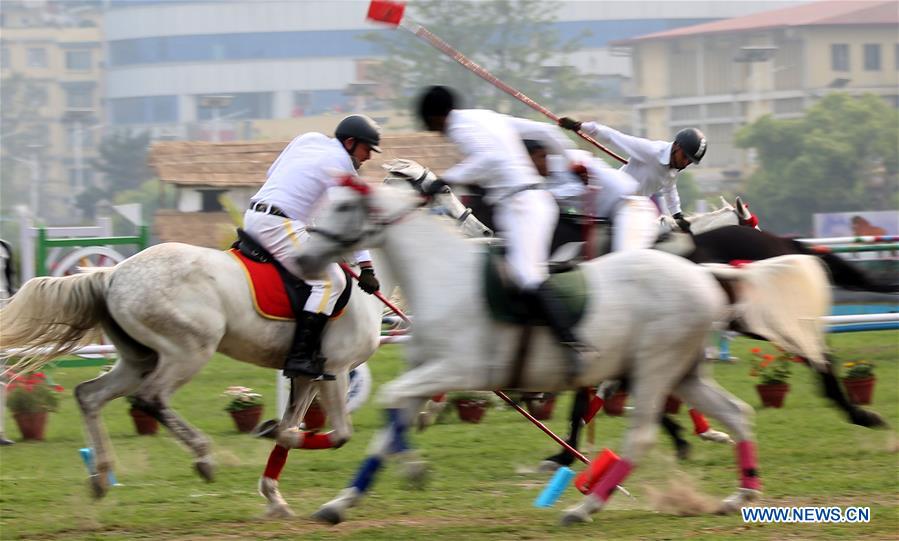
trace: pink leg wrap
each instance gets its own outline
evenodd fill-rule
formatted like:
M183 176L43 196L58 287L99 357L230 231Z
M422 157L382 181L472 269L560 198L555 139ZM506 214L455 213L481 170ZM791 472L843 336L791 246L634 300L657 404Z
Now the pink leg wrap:
M621 459L610 466L609 468L596 485L592 492L597 497L604 502L608 500L614 492L616 487L628 476L633 468L633 465L627 459Z
M302 443L299 448L311 450L326 449L333 448L333 443L330 437L331 432L325 433L323 434L306 432Z
M263 476L276 480L278 480L286 462L289 449L280 445L276 445L271 452Z
M695 434L701 434L709 430L710 426L708 422L704 416L699 411L694 409L690 409L689 413L693 422Z
M736 448L738 466L740 470L741 482L740 484L741 488L746 488L756 490L761 490L761 485L757 470L757 460L755 443L751 441L745 440L737 443Z

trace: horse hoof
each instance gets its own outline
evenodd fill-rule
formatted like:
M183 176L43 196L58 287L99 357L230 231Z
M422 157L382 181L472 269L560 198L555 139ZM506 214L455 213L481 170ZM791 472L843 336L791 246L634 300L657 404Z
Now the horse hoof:
M562 515L560 522L561 526L570 526L576 524L587 523L592 522L592 517L578 512L567 512Z
M721 503L718 510L718 514L729 514L737 512L741 508L745 506L745 504L759 500L761 497L761 491L747 488L740 488L738 491L724 499Z
M410 488L417 490L423 490L427 485L430 476L428 463L424 461L412 461L405 464L405 470L404 475L406 482Z
M341 512L326 505L322 507L311 516L315 520L333 525L336 525L342 522L344 518Z
M868 428L886 428L889 426L885 420L878 414L872 411L867 410L863 408L858 408L851 413L851 423Z
M676 443L676 456L679 461L685 461L689 459L691 451L691 447L689 443L685 441Z
M214 467L212 462L210 458L205 458L199 460L194 463L195 468L198 474L207 482L214 482Z
M97 500L102 499L106 494L108 490L108 485L105 481L104 477L98 474L92 474L89 478L89 484L93 498Z
M537 473L550 473L554 472L562 466L559 463L552 460L543 460L538 464L537 469Z
M287 504L269 504L266 509L266 513L265 514L266 518L291 518L295 516L295 514L290 508Z

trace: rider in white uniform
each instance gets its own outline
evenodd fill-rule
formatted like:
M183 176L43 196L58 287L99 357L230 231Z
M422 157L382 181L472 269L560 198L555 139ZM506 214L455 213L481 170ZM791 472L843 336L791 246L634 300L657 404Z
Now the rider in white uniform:
M651 247L656 238L658 229L657 221L658 214L654 205L645 197L635 195L639 188L637 181L624 171L612 168L599 158L589 152L577 149L570 139L554 125L523 119L514 119L519 135L527 141L532 159L536 156L532 150L546 153L545 164L535 164L540 172L546 179L549 189L563 208L570 207L576 209L577 213L608 219L613 225L612 250L616 251Z
M593 122L580 122L564 116L559 121L559 127L576 131L581 130L603 142L611 143L629 155L628 163L620 169L629 174L640 183L640 195L651 197L660 195L663 200L655 199L661 210L671 214L683 230L689 231L689 224L683 216L676 184L678 174L692 163L699 163L706 153L707 141L701 131L695 128L687 128L678 132L672 142L650 140L624 134L607 126Z
M306 228L314 211L324 197L327 190L336 185L341 175L355 174L360 165L370 158L372 151L379 152L380 128L370 119L362 115L351 115L342 120L336 128L334 138L313 132L297 136L281 153L269 169L266 182L250 201L250 207L244 215L244 230L271 253L291 274L302 277L295 260L296 253L309 236ZM321 334L346 284L345 274L336 263L327 267L327 279L306 281L312 288L302 313L297 318L297 329L283 372L287 377L308 376L314 379L334 379L323 371L324 359L320 354ZM371 295L379 288L368 251L359 251L355 256L361 267L359 286Z
M428 130L442 132L458 147L464 157L463 161L446 171L442 177L421 183L421 190L426 194L437 193L449 184L474 184L486 189L485 201L495 208L495 223L500 235L506 242L506 257L512 278L520 289L547 318L551 329L565 348L568 363L567 375L571 380L578 376L582 368L581 353L582 347L571 331L573 325L567 311L548 284L548 259L552 236L558 217L558 208L552 195L544 188L542 180L532 163L514 125L515 119L489 110L456 109L456 95L447 87L435 86L426 89L418 101L418 113Z

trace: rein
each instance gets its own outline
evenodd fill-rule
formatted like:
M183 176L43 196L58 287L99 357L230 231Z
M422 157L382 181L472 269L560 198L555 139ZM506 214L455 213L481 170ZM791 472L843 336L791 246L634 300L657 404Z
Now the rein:
M307 227L306 230L310 235L319 235L343 248L347 248L356 244L366 238L373 236L389 226L403 220L414 212L427 204L427 201L421 200L419 203L400 212L396 215L387 219L374 221L372 227L364 229L357 235L353 236L345 236L315 227Z

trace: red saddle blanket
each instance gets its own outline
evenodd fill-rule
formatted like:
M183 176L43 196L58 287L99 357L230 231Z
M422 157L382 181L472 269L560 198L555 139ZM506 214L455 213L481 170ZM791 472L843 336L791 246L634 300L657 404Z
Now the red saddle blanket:
M295 320L285 285L276 267L270 263L261 263L248 258L237 249L233 248L228 251L240 264L244 271L250 289L254 307L258 314L263 317L276 320ZM352 289L352 278L344 271L346 278L346 286L338 299L330 319L335 319L341 316L348 302Z
M266 318L280 320L295 320L287 294L284 283L275 266L269 263L262 263L251 260L233 247L229 252L239 262L245 273L251 292L254 307L259 315Z

